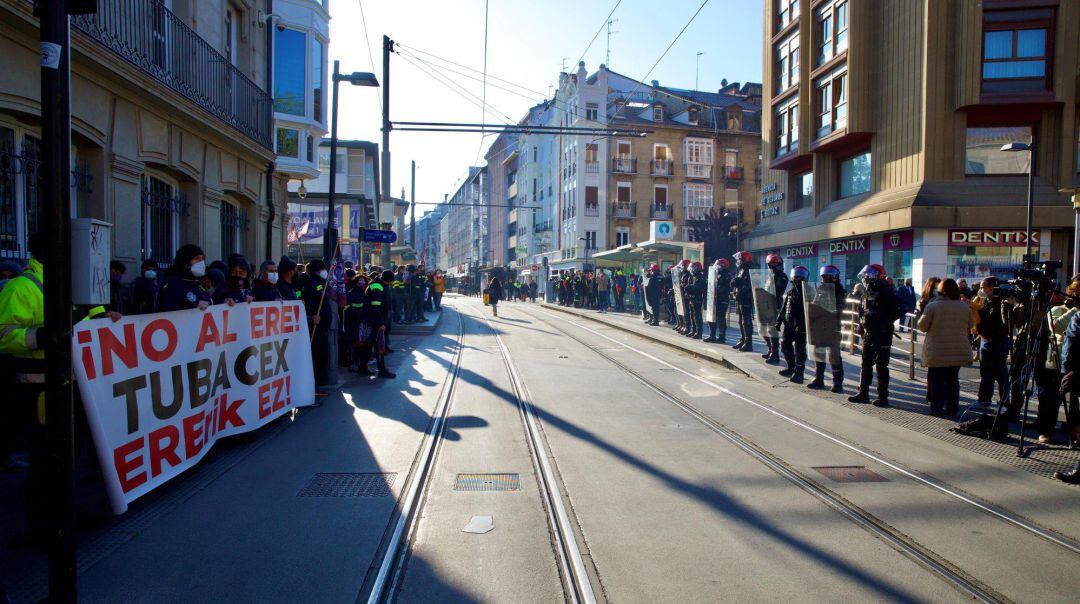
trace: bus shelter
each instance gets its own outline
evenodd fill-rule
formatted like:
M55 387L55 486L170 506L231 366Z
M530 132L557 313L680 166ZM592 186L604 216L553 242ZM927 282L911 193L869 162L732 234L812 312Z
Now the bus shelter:
M614 249L600 252L593 256L594 265L601 268L621 269L625 272L639 274L653 264L657 264L664 270L684 259L704 263L704 242L659 241L649 240L643 242L624 245Z

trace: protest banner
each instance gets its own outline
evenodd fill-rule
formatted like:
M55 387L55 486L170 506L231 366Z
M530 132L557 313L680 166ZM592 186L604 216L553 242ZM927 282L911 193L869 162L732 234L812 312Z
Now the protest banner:
M255 430L297 407L314 404L315 388L306 315L299 301L210 306L206 311L192 310L125 317L115 322L103 318L75 324L72 341L75 374L114 513L124 513L129 503L197 464L219 438Z

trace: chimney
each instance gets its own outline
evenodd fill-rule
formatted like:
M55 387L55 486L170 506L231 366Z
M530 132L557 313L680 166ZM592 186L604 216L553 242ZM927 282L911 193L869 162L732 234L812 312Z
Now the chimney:
M652 80L651 83L652 87L659 87L659 81L657 80Z

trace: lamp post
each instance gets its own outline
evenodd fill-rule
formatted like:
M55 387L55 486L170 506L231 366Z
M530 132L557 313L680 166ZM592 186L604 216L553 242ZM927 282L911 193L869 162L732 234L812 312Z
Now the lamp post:
M1036 147L1033 136L1029 143L1014 142L1003 145L1000 151L1009 152L1028 152L1029 156L1028 184L1027 191L1026 222L1026 240L1024 266L1028 267L1035 263L1036 259L1032 257L1033 213L1034 181L1036 170Z
M335 60L332 79L333 89L330 160L330 174L329 181L327 226L324 236L324 261L328 266L332 263L337 241L337 227L335 223L336 182L337 164L337 143L339 83L345 81L355 86L378 87L379 84L374 74L367 72L354 72L350 74L341 74L339 69L340 61Z

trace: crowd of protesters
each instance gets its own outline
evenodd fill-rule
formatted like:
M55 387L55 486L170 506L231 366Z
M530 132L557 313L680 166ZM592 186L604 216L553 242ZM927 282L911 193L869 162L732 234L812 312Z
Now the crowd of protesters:
M921 363L926 369L926 401L931 415L960 420L960 370L979 364L978 404L991 411L968 424L992 424L999 432L1023 413L1024 378L1030 373L1037 409L1034 425L1039 444L1050 444L1058 427L1059 412L1064 404L1067 420L1060 425L1071 447L1080 449L1080 274L1073 278L1063 292L1054 293L1045 308L1027 309L1032 304L1021 287L990 276L971 287L965 279L930 277L918 295L910 279L895 283L879 263L864 266L849 294L841 283L839 268L828 264L820 269L816 286L808 289L809 270L798 265L785 272L781 257L769 253L761 276L752 277L753 255L742 251L733 256L735 267L727 258L716 259L712 297L716 321L702 321L709 286L708 271L701 263L683 260L672 273L653 264L643 275L600 269L594 272L566 271L553 277L550 284L560 305L586 309L640 312L644 321L657 326L662 320L686 337L725 345L729 311L738 325L740 336L733 346L736 351L753 352L755 331L765 341L764 362L787 365L778 372L795 384L803 384L809 356L814 360L814 375L806 387L824 389L826 373L831 367L833 392L844 393L841 342L858 337L861 366L857 390L848 401L889 407L890 361L899 329L921 331ZM1025 326L1031 314L1047 316L1047 336L1029 346ZM1067 482L1080 482L1080 465L1056 476ZM808 347L807 335L816 329L816 340ZM1032 349L1036 357L1033 363L1025 363ZM876 380L876 397L870 394Z

